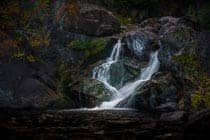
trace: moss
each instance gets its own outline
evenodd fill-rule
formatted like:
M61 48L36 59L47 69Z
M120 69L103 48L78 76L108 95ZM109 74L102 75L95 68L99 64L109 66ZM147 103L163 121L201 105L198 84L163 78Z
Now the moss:
M184 98L181 98L178 103L178 107L180 110L184 109L185 103L184 105L185 101L184 103Z
M133 23L133 19L131 17L127 17L120 15L118 15L116 16L118 20L121 25L127 25Z
M194 110L195 110L206 107L210 107L210 94L207 94L201 95L198 93L196 94L192 94L191 97L192 106Z
M30 38L29 36L29 41L32 47L48 46L49 46L50 39L49 34L44 33L44 31L42 32L38 32L35 30L34 29L31 33Z
M73 87L74 90L87 94L95 98L95 101L94 102L98 103L102 103L100 102L108 100L110 99L110 95L109 92L102 83L97 81L97 80L90 79L88 78L83 78L85 79L81 79L79 83L78 81L79 84Z
M99 54L104 50L105 46L105 40L100 38L96 38L94 39L90 39L82 41L76 40L77 41L73 41L68 44L67 45L67 46L72 48L78 51L83 51L86 58L94 56Z
M57 108L55 109L60 108L69 108L70 107L71 108L73 104L73 101L68 97L64 95L60 95L60 97L56 100L53 101L47 106L51 108Z
M33 63L31 62L36 62L36 58L31 54L29 55L25 58L29 61L27 62Z
M15 52L12 56L12 59L21 60L23 60L25 55L25 52L23 51L19 51Z
M186 78L191 81L194 85L196 89L193 92L191 96L192 109L194 110L198 109L202 107L210 107L210 78L205 72L201 70L201 67L198 60L197 55L192 53L193 54L188 53L184 53L175 57L175 61L181 65L183 67Z
M174 39L179 41L182 42L191 41L192 33L193 35L193 30L190 28L185 27L177 29L173 32L172 32L171 36L172 34L172 38L174 38Z
M71 81L71 75L70 71L68 67L65 63L61 63L57 70L56 74L59 81L59 92L62 94L64 94L68 92L69 88L69 84Z
M175 62L176 62L182 65L186 74L189 76L197 77L199 73L199 63L195 55L194 54L184 53L180 55L179 55L174 58Z

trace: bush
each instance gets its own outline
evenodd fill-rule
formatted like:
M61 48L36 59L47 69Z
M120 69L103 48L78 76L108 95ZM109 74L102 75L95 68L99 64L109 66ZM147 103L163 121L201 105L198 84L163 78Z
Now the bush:
M67 46L79 51L83 51L85 55L85 57L91 57L98 54L104 50L105 46L105 40L100 38L95 38L97 39L90 39L82 41L76 40L77 41L73 41L69 44Z
M118 15L116 16L121 25L125 25L130 24L134 21L133 20L131 17L125 17L121 15Z

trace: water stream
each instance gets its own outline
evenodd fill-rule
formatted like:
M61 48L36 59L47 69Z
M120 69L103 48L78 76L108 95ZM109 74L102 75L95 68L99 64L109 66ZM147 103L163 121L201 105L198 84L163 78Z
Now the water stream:
M140 71L140 74L135 81L127 83L122 87L119 89L117 89L109 83L110 77L110 67L111 67L113 63L117 63L119 59L121 48L121 40L118 40L117 44L114 46L110 56L106 60L106 62L98 66L93 69L93 78L98 80L101 81L112 94L113 95L110 101L108 101L102 102L100 106L96 107L97 108L102 109L100 108L109 109L115 108L115 107L117 104L125 99L133 93L137 87L143 84L147 81L150 80L153 74L158 71L160 63L158 59L158 51L150 53L150 60L148 66ZM133 46L134 48L138 48L139 50L137 51L142 51L144 47L144 45L142 44L136 43L132 45L139 45L137 46Z
M106 62L98 66L93 69L93 74L92 78L96 79L102 82L106 87L106 88L110 90L112 94L118 94L118 90L116 88L109 84L110 76L110 68L112 64L117 62L119 59L121 48L122 44L121 46L121 40L118 40L117 44L114 46L110 56L106 59Z

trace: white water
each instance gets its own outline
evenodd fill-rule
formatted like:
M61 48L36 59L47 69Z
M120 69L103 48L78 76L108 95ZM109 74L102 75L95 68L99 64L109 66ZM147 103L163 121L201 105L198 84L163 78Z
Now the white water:
M107 58L106 62L94 68L93 73L93 74L92 78L96 79L102 82L103 82L103 83L107 88L108 89L114 94L117 94L118 92L118 90L114 87L109 84L110 76L110 68L112 64L117 62L119 58L121 47L121 40L118 40L117 44L114 46L112 51L110 57Z
M139 77L136 81L128 83L118 90L114 87L109 84L110 73L109 72L110 68L112 64L117 62L119 58L121 46L121 41L119 40L117 44L114 47L112 51L111 55L106 61L106 62L101 65L97 67L93 70L93 78L94 78L104 83L105 86L110 90L113 95L112 99L109 101L104 102L98 107L95 108L98 109L110 109L115 108L116 105L120 102L125 99L134 92L137 87L142 85L143 84L147 81L151 79L151 77L154 73L158 71L160 63L159 64L158 55L158 51L151 53L150 59L149 63L147 67L142 69ZM139 51L142 51L144 46L141 44L134 44L137 45L139 45L134 47L136 48L139 48Z

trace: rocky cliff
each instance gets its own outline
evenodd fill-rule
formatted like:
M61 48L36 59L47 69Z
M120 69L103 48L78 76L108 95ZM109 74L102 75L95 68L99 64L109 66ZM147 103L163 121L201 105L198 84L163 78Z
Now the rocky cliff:
M101 127L109 129L111 125L117 123L115 137L124 132L117 126L122 123L123 128L129 127L136 136L148 136L154 134L154 138L160 139L171 136L180 138L191 137L194 131L196 136L203 135L208 133L203 124L206 120L210 126L208 118L210 103L210 70L209 55L210 51L209 14L209 1L177 1L153 0L149 1L139 0L124 1L112 0L40 0L22 1L2 0L0 8L0 106L2 111L1 126L3 133L7 130L14 135L19 135L22 139L22 134L26 132L25 125L37 134L40 127L45 130L48 136L63 138L64 133L74 131L71 127L81 124L75 134L85 131L82 121L88 113L92 118L84 121L84 125L89 124L94 125L88 134L97 135L92 133L97 128L99 135L110 132ZM84 108L91 108L100 104L104 101L109 101L112 97L110 92L102 82L91 77L93 69L106 61L118 39L122 40L122 48L119 62L114 64L110 70L110 84L119 89L127 83L135 81L142 69L148 66L151 52L158 51L158 59L160 63L160 68L148 81L137 87L134 93L117 104L118 108L129 108L136 109L137 113L131 112L130 116L125 113L119 114L115 112L105 120L105 117L110 111L99 112L99 117L97 113L85 112L81 111L83 115L81 123L70 124L69 129L64 123L65 119L70 122L74 121L79 113L74 111L57 113L61 109ZM57 125L57 122L49 123L50 119L58 121L63 129L55 129L55 135L48 130ZM138 41L145 47L141 52L132 45ZM21 114L13 114L14 110L20 110ZM21 120L26 114L27 118L21 125ZM32 126L29 122L36 123L39 117L37 126ZM197 127L201 127L205 132L198 131ZM115 119L123 116L122 120L118 121ZM27 108L36 112L27 112ZM14 123L11 118L18 118ZM36 135L40 140L43 136ZM93 118L99 118L95 123ZM185 128L179 128L178 123ZM144 120L147 116L150 120ZM134 126L137 122L140 126ZM54 110L49 113L49 109ZM66 117L70 113L70 118ZM45 118L51 116L49 120ZM168 127L170 131L166 133ZM132 117L136 118L133 122ZM17 131L20 126L21 130Z

